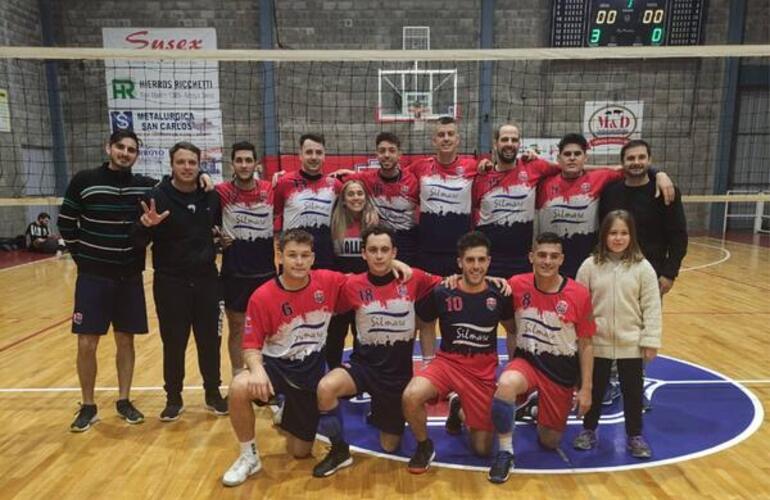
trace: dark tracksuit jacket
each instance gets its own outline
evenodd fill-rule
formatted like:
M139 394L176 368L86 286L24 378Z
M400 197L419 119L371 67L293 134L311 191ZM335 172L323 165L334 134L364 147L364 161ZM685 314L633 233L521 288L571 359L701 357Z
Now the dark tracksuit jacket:
M138 221L133 225L132 238L135 248L143 248L151 241L154 272L153 291L163 344L165 390L169 403L180 404L185 372L185 354L191 326L197 347L199 367L207 393L218 391L220 384L220 289L215 261L216 253L211 229L221 221L218 197L214 191L207 193L200 189L190 193L181 192L172 185L169 179L165 179L147 195L147 199L154 198L158 214L168 209L170 215L157 226L146 228Z

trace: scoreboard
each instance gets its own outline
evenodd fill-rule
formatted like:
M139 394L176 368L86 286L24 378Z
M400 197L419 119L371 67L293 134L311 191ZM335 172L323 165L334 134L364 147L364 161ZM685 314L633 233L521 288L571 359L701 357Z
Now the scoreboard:
M696 45L702 43L702 30L706 0L553 0L551 42L551 47L645 46L682 45Z

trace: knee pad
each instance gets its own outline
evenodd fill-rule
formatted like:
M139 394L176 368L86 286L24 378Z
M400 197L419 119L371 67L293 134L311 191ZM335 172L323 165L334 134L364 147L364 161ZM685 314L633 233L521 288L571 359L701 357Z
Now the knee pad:
M507 402L498 398L494 398L492 404L492 421L498 433L505 434L512 432L515 410L515 404Z

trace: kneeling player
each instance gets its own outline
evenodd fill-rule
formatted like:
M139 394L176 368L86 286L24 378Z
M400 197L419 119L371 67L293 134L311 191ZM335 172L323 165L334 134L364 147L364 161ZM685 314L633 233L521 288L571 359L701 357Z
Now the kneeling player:
M529 256L534 273L519 274L509 280L514 298L516 331L515 356L500 376L492 405L492 419L499 438L499 451L487 477L493 484L507 481L514 462L513 447L513 428L516 402L523 404L528 394L535 390L539 392L538 435L540 444L549 449L556 449L562 437L573 402L573 391L580 373L580 387L577 393L578 416L584 415L591 406L593 359L592 337L595 331L590 294L584 286L558 273L564 258L561 240L555 233L543 233L537 237Z
M316 393L317 385L325 370L325 359L322 352L331 315L335 310L339 291L346 279L342 274L324 270L311 270L314 260L312 236L304 230L288 230L280 237L279 256L283 271L281 275L258 288L250 298L246 315L243 342L243 356L248 369L237 374L230 386L229 398L231 423L241 446L241 455L224 475L221 481L228 486L239 485L262 467L255 442L255 420L252 400L266 402L275 394L283 394L285 403L281 426L288 434L287 449L295 458L303 458L310 454L318 423Z
M405 283L396 281L393 272L393 264L397 251L393 244L394 236L390 229L380 224L366 229L361 234L363 248L362 253L369 272L348 277L340 296L339 311L354 309L357 332L350 361L326 374L318 385L318 408L321 413L319 431L329 437L332 447L328 454L313 470L314 477L325 477L352 463L348 445L344 439L342 416L339 411L338 398L369 392L371 396L371 421L380 431L380 443L385 452L393 452L399 447L405 424L401 408L401 396L412 375L412 355L415 332L415 302L428 294L441 279L414 268L412 280Z
M450 415L447 421L447 431L451 434L460 434L463 419L470 431L471 447L476 454L483 456L491 454L494 430L490 415L490 408L495 388L495 373L498 362L497 351L497 326L501 321L507 332L513 332L513 311L511 300L485 281L490 261L490 242L481 232L470 232L461 237L457 244L459 256L457 262L463 273L456 289L438 286L426 300L421 302L418 312L422 320L431 323L429 331L421 331L421 336L435 331L435 321L438 317L442 336L440 349L434 361L415 375L404 392L402 401L404 414L417 441L417 448L408 465L409 472L418 474L426 471L435 457L432 441L428 437L425 404L446 397L453 391L458 394L450 399Z

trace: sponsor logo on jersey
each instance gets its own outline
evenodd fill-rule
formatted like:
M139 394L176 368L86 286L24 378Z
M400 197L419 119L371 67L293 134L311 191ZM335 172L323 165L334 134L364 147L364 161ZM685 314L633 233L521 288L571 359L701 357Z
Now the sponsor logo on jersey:
M525 171L520 171L518 175L518 177L519 181L523 182L527 182L529 178L528 173Z
M583 182L580 187L582 192L585 193L586 193L590 192L591 188L591 184L588 182Z
M314 299L316 303L321 304L324 302L325 298L324 294L322 290L316 290L314 293Z
M567 312L568 308L568 303L564 300L559 300L556 305L555 307L555 311L561 316L562 316Z
M488 297L486 300L486 306L488 310L493 311L496 309L497 305L497 299L493 297Z

